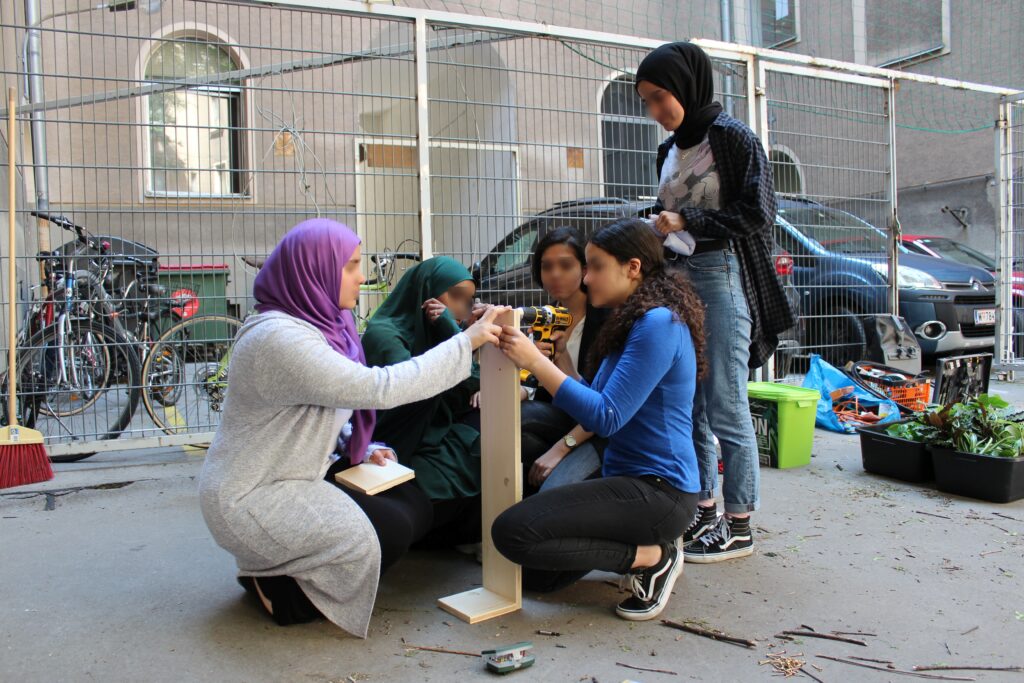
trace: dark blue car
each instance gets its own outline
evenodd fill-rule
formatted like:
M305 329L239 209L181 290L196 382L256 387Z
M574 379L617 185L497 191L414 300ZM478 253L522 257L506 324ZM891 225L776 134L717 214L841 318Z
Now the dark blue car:
M865 334L859 316L887 311L888 271L886 256L889 237L882 231L850 213L804 199L780 198L775 233L778 246L793 257L792 284L798 291L802 343L836 364L858 359L864 356ZM899 311L916 335L925 356L993 347L995 327L995 280L988 270L912 253L899 246L898 259Z

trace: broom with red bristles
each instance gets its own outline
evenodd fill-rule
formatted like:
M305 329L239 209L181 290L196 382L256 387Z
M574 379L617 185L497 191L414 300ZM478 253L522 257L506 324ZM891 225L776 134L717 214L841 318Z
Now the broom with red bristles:
M8 426L0 427L0 489L50 480L54 477L41 432L20 426L17 420L16 380L17 372L17 318L16 311L15 206L16 198L15 137L17 132L15 118L15 89L8 88L8 223L9 233L8 276L8 331L9 341L8 364Z

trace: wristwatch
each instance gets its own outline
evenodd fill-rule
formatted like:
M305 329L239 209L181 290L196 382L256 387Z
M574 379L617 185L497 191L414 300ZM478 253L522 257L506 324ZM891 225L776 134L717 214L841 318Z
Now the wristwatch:
M571 434L564 436L563 441L567 447L571 450L575 448L578 444L576 438Z

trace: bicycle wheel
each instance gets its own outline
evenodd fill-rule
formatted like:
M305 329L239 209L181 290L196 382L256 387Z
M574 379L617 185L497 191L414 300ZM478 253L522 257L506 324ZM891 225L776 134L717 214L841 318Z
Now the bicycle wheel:
M130 422L139 402L141 375L139 360L132 343L112 328L95 320L73 319L62 333L57 325L48 326L31 337L26 348L19 349L18 372L18 399L26 425L43 433L47 443L62 443L91 440L104 440L118 438ZM51 457L56 463L82 459L82 454Z
M155 426L168 434L202 433L217 430L228 385L228 364L233 341L242 324L241 320L227 315L206 315L191 318L173 325L161 335L150 350L142 370L145 385L142 392L142 400Z

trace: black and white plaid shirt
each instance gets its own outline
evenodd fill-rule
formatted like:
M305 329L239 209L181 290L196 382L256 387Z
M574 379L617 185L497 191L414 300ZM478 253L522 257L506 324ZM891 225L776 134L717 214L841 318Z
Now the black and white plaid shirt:
M721 210L687 207L680 211L686 228L695 238L730 239L740 262L743 285L752 318L751 342L749 364L751 368L761 367L773 354L778 344L778 335L793 326L796 321L783 287L776 273L773 256L774 242L772 231L777 208L771 169L761 141L746 124L722 112L708 129L708 139L721 181ZM662 167L674 141L673 135L658 147L657 170L660 179ZM655 213L663 210L660 201L654 207Z

